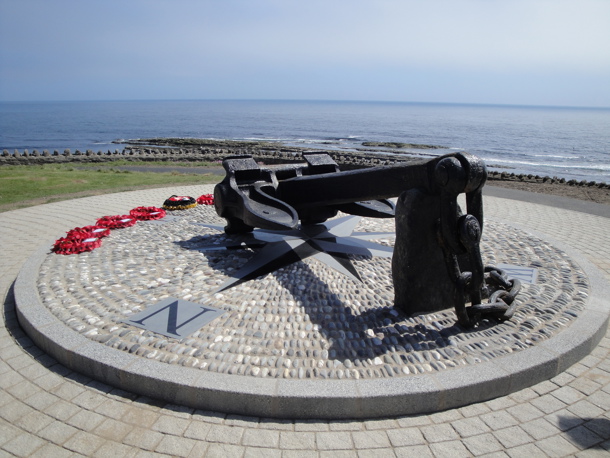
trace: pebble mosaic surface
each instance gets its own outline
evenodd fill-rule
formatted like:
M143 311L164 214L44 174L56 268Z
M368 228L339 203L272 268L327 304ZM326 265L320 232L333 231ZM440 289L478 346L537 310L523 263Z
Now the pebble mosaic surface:
M502 323L484 321L475 329L466 329L458 325L453 310L408 318L392 308L391 258L352 256L352 261L364 282L356 282L311 257L219 293L213 292L256 253L250 249L226 250L201 252L201 248L225 240L225 234L193 223L224 225L212 206L200 206L194 209L170 212L164 220L141 222L130 228L114 230L98 250L78 255L65 256L49 254L39 270L38 287L42 303L60 320L73 330L101 344L157 361L209 371L255 377L308 378L329 378L333 379L403 377L478 363L525 349L562 331L585 308L589 287L588 278L567 255L546 242L514 228L486 220L481 247L485 265L508 264L538 268L537 284L524 284L518 299L518 310L512 319ZM120 322L169 296L225 310L224 314L188 337L179 341ZM394 231L394 221L362 218L355 231ZM391 246L391 237L376 242Z

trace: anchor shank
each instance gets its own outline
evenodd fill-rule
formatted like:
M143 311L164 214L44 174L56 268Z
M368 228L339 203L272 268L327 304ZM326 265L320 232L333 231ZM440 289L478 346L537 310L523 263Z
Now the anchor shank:
M280 181L277 190L277 197L297 209L337 205L355 202L390 198L399 196L405 189L418 188L429 190L434 184L433 174L436 161L424 161L416 163L401 164L390 167L379 167L296 177Z

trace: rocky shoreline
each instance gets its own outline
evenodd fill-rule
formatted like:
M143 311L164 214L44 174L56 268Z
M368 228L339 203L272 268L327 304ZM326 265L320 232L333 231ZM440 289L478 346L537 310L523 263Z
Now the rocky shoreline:
M258 161L267 164L276 164L302 161L301 153L307 151L323 151L331 155L343 171L367 167L390 165L402 162L414 162L434 156L424 153L406 155L398 151L393 151L380 153L370 150L352 152L293 147L266 142L194 139L184 139L156 138L131 140L126 141L130 145L120 150L73 152L67 149L62 152L45 150L27 150L10 152L5 149L0 154L0 165L35 165L65 163L88 164L92 165L120 160L134 161L134 164L150 162L205 162L220 163L226 156L243 155L251 155ZM580 181L557 177L517 174L507 172L489 171L489 184L534 192L552 194L610 205L610 184L584 180ZM434 145L415 145L425 149L432 149Z

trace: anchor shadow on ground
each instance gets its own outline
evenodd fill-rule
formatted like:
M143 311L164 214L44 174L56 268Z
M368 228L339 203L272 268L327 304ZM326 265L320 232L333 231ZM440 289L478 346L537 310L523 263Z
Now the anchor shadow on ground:
M386 301L375 300L380 291L373 282L359 277L355 266L372 261L372 257L354 254L346 255L340 265L356 275L339 276L352 291L362 292L360 302L346 294L339 293L318 276L314 268L317 261L303 261L303 256L286 249L277 253L286 259L270 261L271 267L259 276L250 276L239 277L238 271L269 246L262 243L236 243L232 245L225 243L228 237L224 234L199 236L175 243L185 249L205 252L211 267L231 279L224 283L229 285L228 289L218 288L230 294L230 288L247 282L263 282L267 274L273 276L279 287L285 290L300 310L298 315L310 322L304 326L308 332L300 339L286 337L283 343L289 357L315 357L328 362L317 370L322 378L332 365L350 367L366 366L370 376L394 376L398 366L410 366L412 372L424 372L423 364L437 370L444 369L441 361L455 359L457 353L451 342L455 335L470 331L457 324L452 316L448 319L438 318L444 323L427 321L417 317L408 317ZM240 264L229 267L226 258L239 252ZM477 327L478 332L492 326L494 322L486 322ZM321 347L307 346L306 340L318 340ZM391 297L394 291L386 285L381 293ZM206 251L210 247L224 246L224 250Z

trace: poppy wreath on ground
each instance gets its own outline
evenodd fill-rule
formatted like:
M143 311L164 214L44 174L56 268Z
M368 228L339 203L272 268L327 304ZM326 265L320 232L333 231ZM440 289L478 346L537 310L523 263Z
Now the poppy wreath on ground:
M162 218L166 216L166 212L164 209L155 207L154 206L148 207L141 206L133 209L130 212L130 216L138 220L157 220Z
M96 225L108 228L109 229L115 229L129 227L135 225L137 221L136 219L129 215L118 215L114 216L105 216L97 220Z
M214 196L211 194L205 194L197 198L197 203L200 205L214 205Z
M168 210L183 210L193 208L197 206L197 202L193 197L187 196L181 196L173 195L165 201L164 200L163 209Z
M71 230L67 232L66 239L76 239L99 238L103 238L110 235L110 229L102 226L92 225L93 226L78 227Z
M52 251L58 254L68 255L91 251L101 246L101 241L98 237L85 238L87 239L59 238L54 244Z

